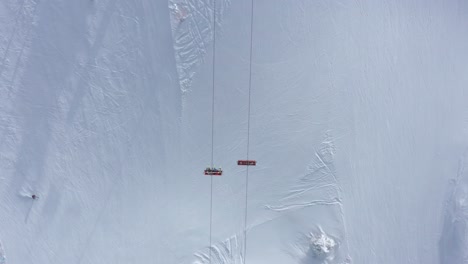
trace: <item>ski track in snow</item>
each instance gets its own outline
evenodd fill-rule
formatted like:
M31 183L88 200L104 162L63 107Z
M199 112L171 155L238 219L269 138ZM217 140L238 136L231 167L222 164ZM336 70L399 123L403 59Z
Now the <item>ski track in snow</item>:
M13 263L129 263L240 264L249 263L339 264L355 262L364 263L414 263L467 264L468 252L468 152L460 158L458 175L454 161L461 153L437 156L448 146L466 145L468 126L466 111L466 30L468 6L459 1L390 1L383 4L373 1L348 2L342 1L261 1L255 3L254 57L251 150L260 165L251 169L247 225L244 231L244 176L232 161L244 155L247 108L247 37L249 1L214 0L127 1L97 0L73 1L7 0L0 2L0 145L0 264ZM208 245L209 178L200 175L200 167L206 165L205 139L209 133L209 105L214 22L216 26L216 41L225 40L217 54L218 64L230 69L217 71L217 82L223 83L218 102L215 145L217 162L227 167L225 176L214 179L213 242ZM331 259L318 259L311 255L310 240L323 231L338 244ZM440 185L453 176L440 224L436 221L441 205ZM326 129L349 132L349 138L338 143L336 137L319 138ZM41 195L39 200L31 200L32 193ZM216 1L216 22L212 19ZM176 120L185 114L182 124Z
M226 264L243 264L243 252L242 254L243 246L243 240L237 236L233 236L225 241L220 243L215 244L209 249L199 252L194 255L196 259L192 264L205 264L209 263ZM209 250L212 250L211 261L210 263Z
M292 210L293 209L300 209L306 207L317 205L341 205L341 201L337 199L333 200L329 200L331 201L323 200L319 200L302 203L294 204L289 204L285 206L272 206L266 205L265 208L275 211L279 212Z
M346 223L343 211L342 196L342 190L336 176L335 169L333 165L335 148L332 137L326 133L325 138L320 145L318 149L315 150L311 164L307 169L307 173L299 179L298 183L284 197L279 200L280 204L270 205L265 205L265 208L273 211L285 213L294 210L300 210L306 207L322 205L338 206L339 210L339 216L344 237L339 237L346 245L346 254L349 254L347 239ZM348 255L346 259L351 259ZM312 196L316 199L311 200Z
M19 6L16 12L17 13L12 31L8 35L8 39L1 39L2 45L0 64L0 81L5 84L8 83L9 96L12 94L15 81L20 69L20 65L26 56L28 47L30 43L30 33L36 22L36 15L38 3L35 1L23 0ZM15 64L10 64L15 60Z
M199 66L204 62L204 57L209 51L210 43L213 43L213 13L214 1L216 1L216 37L219 37L222 29L221 26L223 15L230 4L230 0L184 0L180 1L169 1L169 6L171 17L171 24L176 62L177 66L177 70L179 77L179 84L182 94L182 107L184 104L185 94L191 91L191 84Z
M327 134L326 138L315 151L311 163L307 168L307 173L299 178L294 186L284 197L280 199L278 204L270 204L264 205L265 209L280 213L281 214L250 224L246 230L250 233L255 229L265 225L296 211L301 210L307 207L318 206L333 206L338 209L336 217L340 220L342 230L341 235L337 234L332 234L344 247L338 247L337 250L345 251L339 254L343 258L338 258L334 260L324 260L321 262L312 256L308 256L310 253L305 249L296 252L295 258L302 257L313 263L351 263L351 259L349 253L345 223L342 206L341 189L338 180L335 175L335 169L333 165L335 148L331 137ZM238 239L242 234L236 234L222 242L214 243L211 248L212 252L212 258L211 263L224 264L231 264L243 263L242 244L243 240ZM194 255L196 259L192 264L201 264L210 263L208 249L197 251ZM303 242L303 245L297 247L307 248L308 241ZM322 223L314 223L318 226Z

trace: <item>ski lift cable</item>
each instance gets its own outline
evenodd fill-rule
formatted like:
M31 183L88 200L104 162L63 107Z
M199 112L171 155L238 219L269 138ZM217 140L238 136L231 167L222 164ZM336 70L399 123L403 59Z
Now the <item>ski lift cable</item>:
M211 146L211 168L214 168L214 127L215 105L215 73L216 51L216 0L213 0L213 24L212 29L213 33L213 37L212 72L212 118L211 123L212 121ZM210 213L209 236L209 263L211 264L212 250L212 227L213 205L213 177L210 177Z
M250 137L250 130L251 108L251 98L252 76L252 65L253 43L253 26L254 4L254 0L251 0L251 5L250 28L250 40L249 63L249 71L248 94L248 109L247 132L247 151L246 155L248 161L249 159ZM248 206L248 193L249 171L249 166L247 166L245 180L246 184L245 197L245 207L244 230L244 260L243 264L247 263L246 262L247 248L247 228Z

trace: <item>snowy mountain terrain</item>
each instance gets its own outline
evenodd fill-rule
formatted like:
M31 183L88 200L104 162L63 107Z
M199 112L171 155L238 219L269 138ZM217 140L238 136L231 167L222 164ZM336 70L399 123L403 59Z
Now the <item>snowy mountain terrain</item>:
M468 141L468 3L456 0L373 1L317 0L254 0L252 32L250 22L251 0L215 0L5 0L0 2L0 264L61 264L142 263L181 264L352 264L461 264L468 263L467 155ZM202 175L213 156L213 165L224 169L221 178ZM253 167L237 166L237 160L248 158L258 161Z

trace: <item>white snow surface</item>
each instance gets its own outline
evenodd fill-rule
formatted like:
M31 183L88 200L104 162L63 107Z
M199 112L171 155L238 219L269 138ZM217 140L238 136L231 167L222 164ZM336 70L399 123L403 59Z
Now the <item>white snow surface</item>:
M257 166L249 168L247 195L246 167L237 166L237 159L246 159L249 91L250 0L172 0L4 0L0 2L0 242L0 263L6 255L8 264L56 264L147 263L176 264L317 264L322 263L397 264L468 264L468 181L466 152L468 148L468 2L451 0L346 1L342 0L254 1L254 10L249 158L257 160ZM204 177L203 169L211 164L212 130L213 10L216 5L216 37L213 152L214 165L224 169L223 177ZM311 235L323 232L335 242L331 258L319 258L311 252ZM210 206L212 210L212 240L210 245ZM29 198L37 193L39 200Z
M6 255L1 242L0 240L0 264L6 264Z

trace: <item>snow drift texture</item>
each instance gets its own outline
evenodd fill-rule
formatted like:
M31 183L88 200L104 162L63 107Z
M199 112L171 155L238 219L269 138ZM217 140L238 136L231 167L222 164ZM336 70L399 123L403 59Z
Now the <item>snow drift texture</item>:
M223 168L224 175L213 179L212 263L301 264L319 263L448 264L467 263L466 152L468 145L468 51L468 3L454 0L376 1L255 1L254 16L250 140L249 156L259 162L249 170L249 189L246 197L246 168L235 165L238 159L246 159L250 30L250 1L216 1L216 60L214 134L214 164ZM113 0L5 0L0 2L0 241L0 262L27 264L173 263L198 264L209 263L210 178L201 174L211 160L213 1ZM335 244L325 256L317 257L310 242L324 234ZM40 196L39 200L30 199L32 192Z

